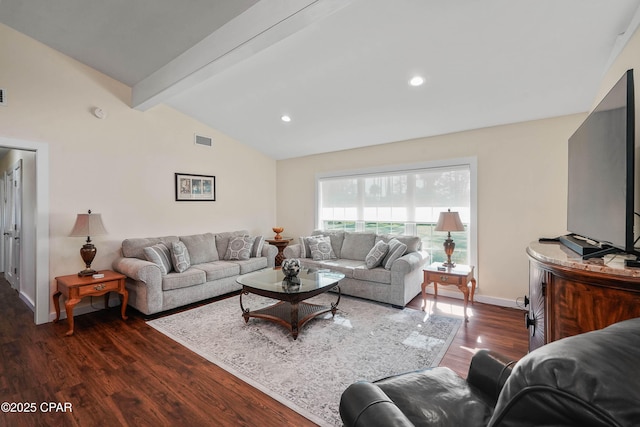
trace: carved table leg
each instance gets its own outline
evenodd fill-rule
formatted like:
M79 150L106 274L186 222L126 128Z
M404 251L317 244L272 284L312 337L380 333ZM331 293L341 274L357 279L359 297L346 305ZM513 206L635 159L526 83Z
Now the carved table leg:
M70 299L65 302L65 309L66 311L69 328L69 329L65 335L68 336L72 336L74 332L74 322L73 311L75 306L79 301L80 303L80 299Z
M123 297L122 299L121 316L123 320L127 320L128 318L126 315L126 310L128 302L128 292L125 288L121 294Z
M56 312L56 317L54 321L54 322L58 322L60 318L60 308L59 301L61 293L61 292L58 291L54 293L53 298L54 305Z

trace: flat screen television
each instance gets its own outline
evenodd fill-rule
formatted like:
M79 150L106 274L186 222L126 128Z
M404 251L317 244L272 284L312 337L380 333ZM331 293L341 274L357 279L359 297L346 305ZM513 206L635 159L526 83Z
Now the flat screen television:
M635 119L633 70L628 70L607 94L570 138L568 144L568 209L567 230L575 235L597 242L603 247L635 254L634 241Z

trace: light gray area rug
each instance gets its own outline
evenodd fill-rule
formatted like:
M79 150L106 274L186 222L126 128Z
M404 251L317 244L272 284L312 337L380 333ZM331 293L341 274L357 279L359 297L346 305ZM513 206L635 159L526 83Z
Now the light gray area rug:
M146 322L152 327L267 394L316 423L325 426L342 426L338 410L341 393L352 383L359 380L375 380L398 373L437 366L451 343L461 323L461 319L430 315L420 311L406 308L401 310L380 304L343 296L334 319L329 312L304 324L296 341L285 327L263 319L252 318L246 324L241 314L238 295L217 302ZM244 306L252 310L276 302L250 293L243 297ZM307 301L328 306L338 296L331 293L317 296Z

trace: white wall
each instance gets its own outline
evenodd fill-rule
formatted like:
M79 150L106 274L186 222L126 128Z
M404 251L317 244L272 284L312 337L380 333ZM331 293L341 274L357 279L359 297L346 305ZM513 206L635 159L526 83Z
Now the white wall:
M251 232L270 236L275 222L275 161L207 126L163 105L143 113L129 108L130 88L5 26L0 24L0 86L6 90L7 105L0 108L0 136L10 140L38 141L49 147L50 178L49 182L50 202L49 213L50 261L48 293L54 293L56 276L76 273L84 267L78 252L85 239L68 237L77 213L91 211L101 213L109 235L92 238L99 252L92 267L106 270L118 253L121 242L124 238L223 231L245 228ZM216 175L216 202L175 202L174 197L174 172ZM194 132L213 137L213 149L193 145ZM91 114L94 107L105 109L107 117L101 120ZM36 286L31 280L26 286Z
M586 116L576 115L489 128L459 133L293 159L277 161L277 216L279 225L284 227L288 236L306 235L314 228L315 178L317 173L397 164L398 165L462 157L476 157L478 161L478 300L513 306L515 299L528 293L528 261L525 250L530 242L544 236L555 236L566 233L567 140Z

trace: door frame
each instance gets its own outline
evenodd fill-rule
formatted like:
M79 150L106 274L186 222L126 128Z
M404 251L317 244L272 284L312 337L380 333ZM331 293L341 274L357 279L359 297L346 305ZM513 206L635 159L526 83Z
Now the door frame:
M51 296L49 250L50 252L49 233L50 203L50 195L49 182L50 168L49 147L47 143L23 140L0 136L0 146L12 149L34 151L36 156L36 194L35 203L36 207L35 236L35 275L35 295L34 322L38 324L49 323L50 304Z

